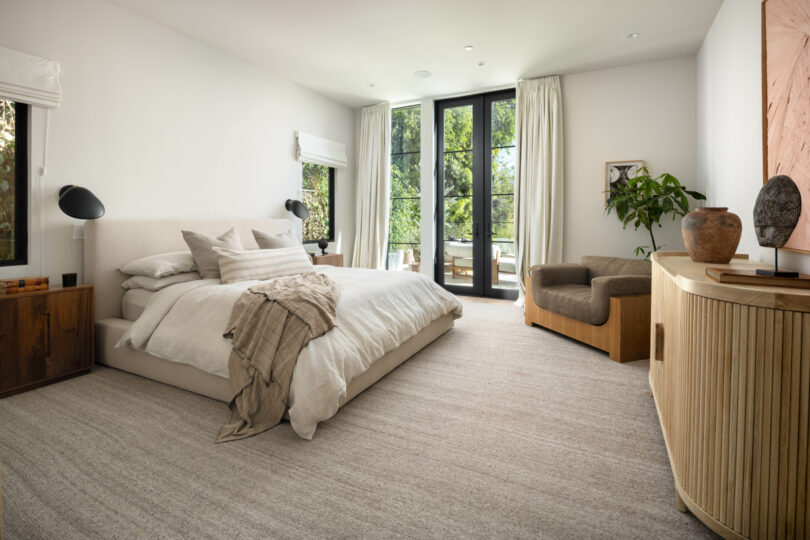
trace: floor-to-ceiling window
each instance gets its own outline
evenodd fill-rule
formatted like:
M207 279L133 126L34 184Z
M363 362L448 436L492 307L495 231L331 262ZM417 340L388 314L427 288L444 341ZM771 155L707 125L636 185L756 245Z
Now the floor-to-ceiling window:
M517 285L515 269L514 225L515 129L515 92L507 91L440 101L436 103L437 139L437 216L439 225L437 229L436 279L441 284L456 293L509 298L517 297Z
M419 105L392 109L391 142L391 184L387 268L391 270L408 270L419 271L421 260L420 246L421 238L421 175L420 158L421 128L420 123L421 109Z

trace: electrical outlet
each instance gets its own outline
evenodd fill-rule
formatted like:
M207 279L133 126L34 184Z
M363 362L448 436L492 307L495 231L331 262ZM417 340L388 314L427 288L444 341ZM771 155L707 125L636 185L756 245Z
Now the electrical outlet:
M84 224L74 224L73 227L73 239L76 240L83 240L84 238Z

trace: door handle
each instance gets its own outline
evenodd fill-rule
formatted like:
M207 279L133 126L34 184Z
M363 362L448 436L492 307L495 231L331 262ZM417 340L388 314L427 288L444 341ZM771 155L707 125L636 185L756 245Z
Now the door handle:
M479 223L476 222L474 225L474 239L480 238L479 237L479 232L480 226L479 228Z

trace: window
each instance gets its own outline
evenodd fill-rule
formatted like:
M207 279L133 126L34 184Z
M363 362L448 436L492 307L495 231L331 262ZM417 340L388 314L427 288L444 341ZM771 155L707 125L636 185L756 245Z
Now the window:
M27 195L27 131L28 105L7 100L0 99L0 266L27 265L27 212L28 208Z
M391 187L387 268L391 270L419 270L421 256L420 252L421 234L421 169L420 165L421 123L421 107L417 105L392 110L391 143Z
M334 190L335 168L303 162L302 166L303 178L302 186L303 196L303 203L310 213L310 217L303 222L303 239L305 243L313 243L325 238L330 241L334 241Z

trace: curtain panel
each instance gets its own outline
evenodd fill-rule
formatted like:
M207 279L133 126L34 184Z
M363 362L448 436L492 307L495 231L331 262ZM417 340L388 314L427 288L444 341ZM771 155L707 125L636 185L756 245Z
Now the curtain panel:
M58 107L63 97L59 80L60 67L59 63L3 47L0 47L0 97L14 101L49 108Z
M524 281L532 265L562 262L563 213L563 137L562 100L559 75L529 80L522 80L517 83L516 145L515 230L517 273L520 290L519 303L523 302L525 295Z
M357 160L357 216L355 240L352 262L354 267L377 269L384 269L387 247L390 182L391 118L390 103L385 103L361 109L360 136Z

